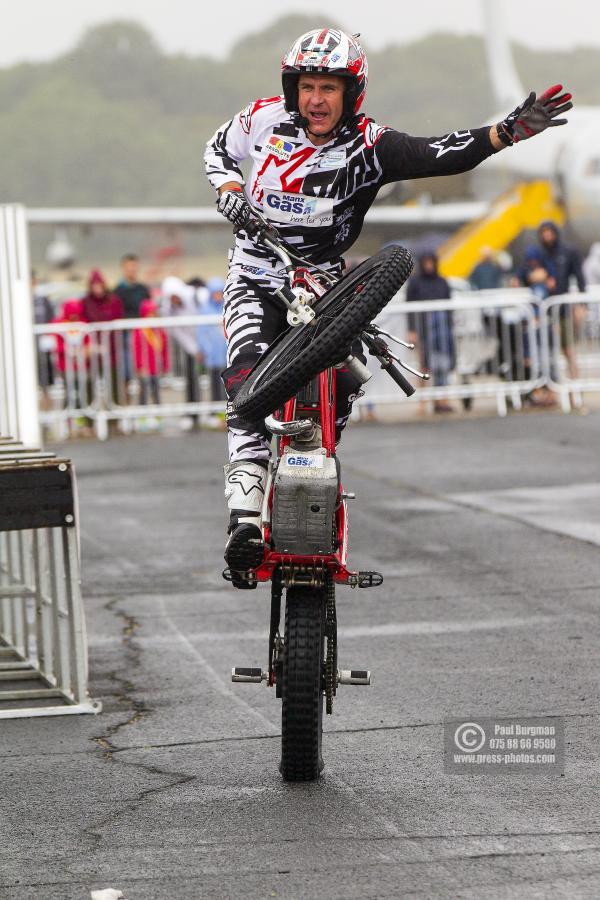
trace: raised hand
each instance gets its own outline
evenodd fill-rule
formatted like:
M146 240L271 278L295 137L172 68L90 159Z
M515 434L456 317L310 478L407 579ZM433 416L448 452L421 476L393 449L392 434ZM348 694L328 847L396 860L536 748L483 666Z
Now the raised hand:
M531 92L525 101L506 117L497 127L499 138L508 145L527 139L542 132L547 128L566 124L568 120L564 118L557 118L572 108L571 94L567 92L561 93L564 87L559 84L549 88L538 98L535 92Z

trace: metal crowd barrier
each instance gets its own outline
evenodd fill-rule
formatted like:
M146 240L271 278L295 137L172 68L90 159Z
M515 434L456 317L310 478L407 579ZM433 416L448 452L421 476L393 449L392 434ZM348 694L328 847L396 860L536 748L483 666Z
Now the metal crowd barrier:
M544 302L544 313L546 324L544 350L545 359L544 363L548 386L558 394L563 411L568 412L574 406L581 406L583 393L600 391L600 286L592 286L584 293L569 294L552 297Z
M176 316L118 320L102 323L65 323L34 326L34 333L42 343L38 355L41 385L45 386L40 419L44 425L51 426L57 439L67 438L75 426L93 428L98 438L104 440L109 436L111 423L118 422L122 432L128 432L137 420L190 417L201 422L225 409L224 392L219 399L214 397L214 380L209 375L199 376L195 354L186 351L181 340L182 332L188 329L191 347L198 327L223 329L223 322L219 315ZM161 333L167 337L167 351L164 355L159 346ZM136 332L151 336L139 343ZM149 350L154 335L157 348Z
M27 447L11 438L0 438L0 719L99 712L102 704L89 698L87 690L87 650L83 609L79 583L79 559L77 533L77 511L73 469L71 461Z
M412 398L412 402L434 402L461 399L466 407L476 398L489 397L495 401L498 415L506 416L508 398L516 410L521 408L523 398L545 382L542 341L539 322L539 312L528 289L453 292L451 300L407 302L391 301L376 321L382 328L404 339L408 337L417 344L412 354L404 350L399 351L400 357L416 368L430 373L430 381L417 383L419 388ZM385 374L372 367L374 375L361 404L382 404L399 402L397 390Z
M564 411L580 404L583 391L600 391L600 289L541 301L527 288L510 288L491 291L455 291L450 300L404 303L403 292L390 303L376 320L382 327L402 338L413 337L417 346L411 354L401 349L400 356L415 367L432 373L429 382L417 382L419 389L410 401L425 403L458 400L468 409L477 398L487 398L495 404L498 416L506 416L509 401L516 410L539 387L546 385L559 395ZM193 315L119 321L92 324L74 323L35 326L35 334L45 342L40 364L40 381L45 395L40 416L42 423L53 427L56 439L65 439L75 426L92 428L100 439L107 438L115 421L125 433L142 420L190 417L201 424L225 410L224 394L214 395L223 388L207 375L199 376L196 358L182 347L181 329L222 328L222 317ZM165 333L169 352L162 360L154 359L155 375L134 352L139 329ZM375 363L374 376L358 405L399 403L397 389ZM52 379L44 376L44 358L54 374ZM56 342L49 350L48 337Z

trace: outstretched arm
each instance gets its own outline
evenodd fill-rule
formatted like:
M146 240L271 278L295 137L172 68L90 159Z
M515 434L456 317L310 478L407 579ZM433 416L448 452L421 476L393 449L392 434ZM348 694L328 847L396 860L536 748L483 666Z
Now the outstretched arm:
M502 146L508 146L536 135L548 128L564 125L568 120L564 118L558 118L573 107L572 96L569 92L561 93L563 86L559 84L548 88L538 99L535 92L531 92L527 99L495 127L497 140L501 142ZM493 141L492 134L489 138Z

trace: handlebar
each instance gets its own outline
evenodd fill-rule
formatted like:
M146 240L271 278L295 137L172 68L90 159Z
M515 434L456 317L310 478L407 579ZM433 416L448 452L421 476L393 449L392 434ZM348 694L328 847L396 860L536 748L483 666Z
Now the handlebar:
M381 363L382 368L388 372L388 373L399 387L403 390L407 397L412 396L415 392L415 388L403 375L397 366L390 360L386 361L384 359Z

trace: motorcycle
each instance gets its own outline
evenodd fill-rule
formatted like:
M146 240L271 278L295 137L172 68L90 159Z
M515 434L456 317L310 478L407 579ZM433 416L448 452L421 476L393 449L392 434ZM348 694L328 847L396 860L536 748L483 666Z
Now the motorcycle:
M372 322L405 282L414 266L410 253L403 247L386 248L337 280L332 274L304 260L259 214L245 231L271 250L283 264L288 278L275 294L286 309L289 327L263 353L230 403L229 413L254 422L264 419L268 431L276 437L276 452L269 466L262 521L265 552L261 564L245 574L249 584L271 582L271 603L267 668L233 667L232 682L267 684L282 701L281 773L285 781L310 781L318 778L323 768L322 741L323 708L330 715L339 685L369 685L372 677L367 669L338 669L336 586L366 589L383 584L382 574L348 569L348 502L355 496L342 486L340 461L336 451L336 375L339 368L348 369L362 385L372 376L361 358L361 342L409 397L415 389L395 363L419 377L428 378L395 356L385 339L410 349L414 346L376 327ZM284 627L281 631L282 600L285 591ZM231 581L231 573L225 569L224 577Z

